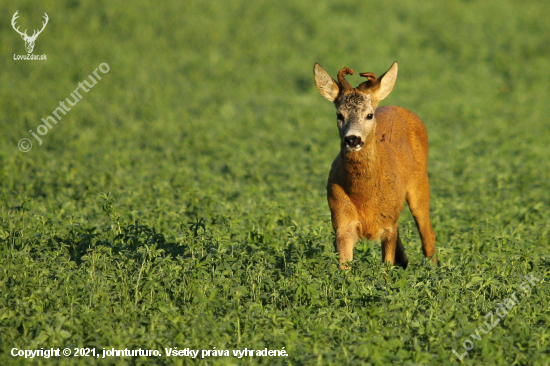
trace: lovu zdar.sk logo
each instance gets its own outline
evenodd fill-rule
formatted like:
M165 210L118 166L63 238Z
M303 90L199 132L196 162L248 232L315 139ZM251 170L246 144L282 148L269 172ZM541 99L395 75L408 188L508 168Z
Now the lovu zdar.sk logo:
M41 55L37 55L31 54L34 48L35 42L37 38L45 28L48 23L49 18L47 14L44 15L45 22L42 23L42 29L38 30L34 30L33 34L30 36L27 35L27 30L21 32L16 24L16 20L19 16L18 17L18 12L17 10L12 19L11 23L13 28L17 33L21 35L25 43L25 47L28 55L14 55L14 60L45 60L47 59L45 54Z

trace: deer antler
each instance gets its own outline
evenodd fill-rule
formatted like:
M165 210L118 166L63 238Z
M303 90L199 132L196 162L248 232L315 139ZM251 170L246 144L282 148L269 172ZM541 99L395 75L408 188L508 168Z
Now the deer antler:
M35 39L36 39L41 32L43 31L47 24L49 19L46 13L45 14L44 16L45 20L45 24L43 21L43 26L41 30L40 31L34 30L33 35L30 37L28 38Z
M376 83L377 79L376 75L373 73L368 72L366 73L360 73L360 76L363 77L367 78L368 80L362 83L358 86L358 89L362 90L366 90L373 86Z
M353 88L345 78L345 75L350 74L348 75L353 75L354 71L353 70L346 67L345 67L338 72L338 81L342 89L342 93L350 92L354 89Z
M22 36L28 38L28 36L26 33L27 30L24 31L26 32L21 33L23 32L19 31L19 27L16 28L16 20L19 16L18 15L18 11L16 11L16 12L12 18L12 19L11 23L14 30Z

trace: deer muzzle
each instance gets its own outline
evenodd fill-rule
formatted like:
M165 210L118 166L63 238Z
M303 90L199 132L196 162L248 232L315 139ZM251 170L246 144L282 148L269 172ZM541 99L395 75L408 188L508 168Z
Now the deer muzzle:
M349 135L345 137L344 141L347 148L352 151L358 151L362 148L363 144L363 142L360 136L353 135Z

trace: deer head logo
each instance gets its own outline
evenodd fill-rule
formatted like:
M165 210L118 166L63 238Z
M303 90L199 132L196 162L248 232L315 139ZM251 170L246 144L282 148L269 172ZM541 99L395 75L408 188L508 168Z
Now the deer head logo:
M28 54L32 53L35 43L36 40L39 34L43 31L47 24L49 19L46 12L44 16L45 22L43 22L43 26L41 30L37 31L35 29L31 37L26 34L27 29L23 32L19 31L19 27L16 28L16 20L18 17L18 12L17 10L13 17L11 22L12 26L17 33L19 33L25 42L25 46Z

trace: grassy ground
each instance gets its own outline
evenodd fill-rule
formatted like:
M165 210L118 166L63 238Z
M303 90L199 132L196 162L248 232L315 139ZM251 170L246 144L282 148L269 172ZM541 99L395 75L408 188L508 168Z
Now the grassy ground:
M355 364L452 365L546 365L550 360L549 266L550 136L548 132L550 64L550 4L538 1L469 1L443 2L402 0L393 2L259 1L112 2L96 1L15 1L0 4L0 136L0 360L4 365L30 362L11 356L12 349L71 348L161 350L162 357L111 357L99 360L87 357L37 358L39 364L278 364L301 365ZM410 108L425 121L430 139L429 173L432 192L432 216L441 266L434 268L422 260L419 238L407 208L403 210L401 230L410 261L408 270L390 268L385 281L379 243L361 242L356 249L353 270L338 272L325 190L327 174L339 147L333 107L318 94L311 76L316 61L334 76L342 66L382 74L396 59L401 67L395 89L382 104ZM109 72L38 143L30 133L102 63L109 64ZM11 27L10 19L18 9L21 28L37 28L45 11L51 20L36 42L34 54L47 54L47 61L15 61L12 54L25 54L24 43ZM288 357L166 357L166 348L202 350L285 349ZM480 331L488 315L515 292L519 301L487 335ZM16 147L22 137L34 142L27 154ZM539 280L524 288L529 273Z

